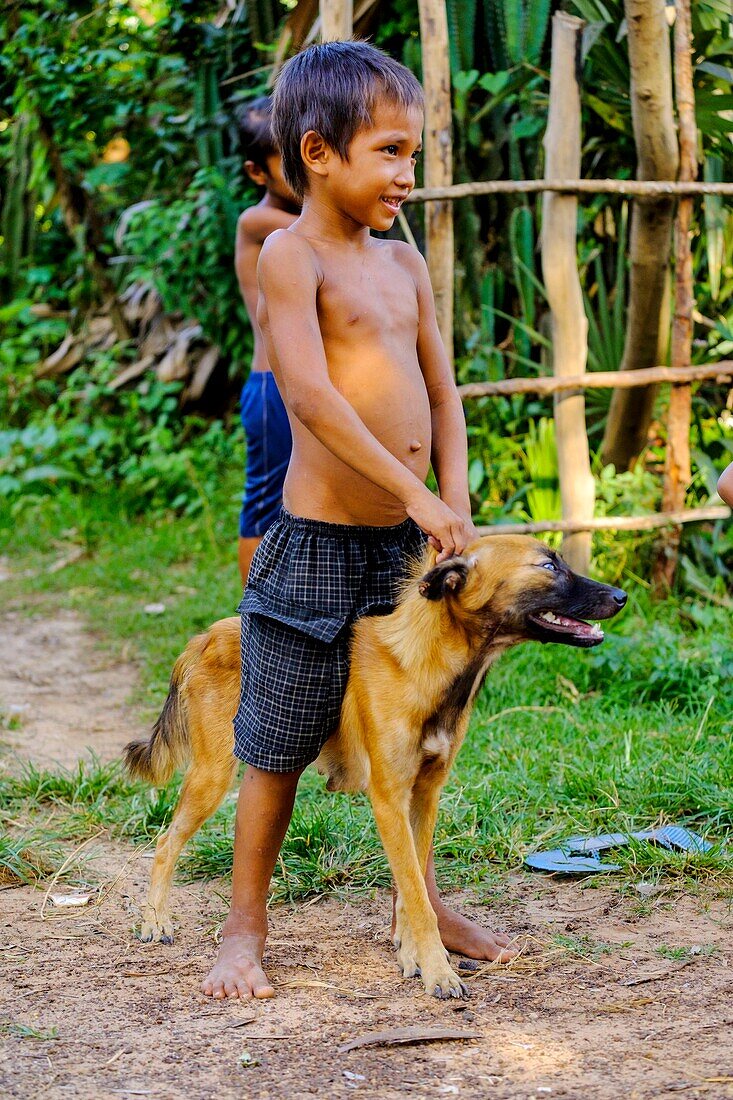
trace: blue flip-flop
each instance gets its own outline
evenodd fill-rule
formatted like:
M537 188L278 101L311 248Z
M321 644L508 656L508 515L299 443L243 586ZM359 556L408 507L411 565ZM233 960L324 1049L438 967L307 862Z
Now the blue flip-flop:
M669 850L677 850L701 853L709 851L713 845L697 834L681 826L669 825L660 828L629 833L610 833L592 837L574 836L563 842L559 848L531 853L525 857L525 863L533 869L565 874L590 873L600 873L619 870L621 865L601 862L599 852L613 848L627 845L631 839L658 843Z
M591 851L586 855L572 855L566 850L562 848L531 853L525 857L525 864L533 869L565 874L590 873L599 873L619 870L621 865L602 863L596 851Z

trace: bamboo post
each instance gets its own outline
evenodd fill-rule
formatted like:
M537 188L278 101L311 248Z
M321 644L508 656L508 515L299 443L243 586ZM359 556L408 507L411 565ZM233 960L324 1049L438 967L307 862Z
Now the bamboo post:
M321 22L321 38L323 42L332 41L344 41L352 38L353 28L353 0L320 0L319 6Z
M674 55L675 83L679 123L680 177L685 182L695 180L697 173L697 135L691 54L692 50L690 0L676 0L677 12L674 35ZM680 199L675 223L675 308L672 331L672 369L684 369L690 366L693 329L692 313L694 308L692 255L690 235L693 202L691 197ZM668 432L662 509L673 513L683 507L686 490L691 478L689 437L691 413L691 390L689 385L672 387L667 422ZM676 571L681 528L677 526L671 528L660 541L654 569L654 589L658 595L670 590Z
M558 377L583 374L586 370L587 350L587 326L577 266L577 197L547 192L543 199L542 232L542 267L551 314L554 373ZM559 179L580 175L581 125L579 75L583 20L558 11L553 17L550 92L548 122L544 140L546 178ZM563 520L581 523L593 518L595 488L591 472L585 415L585 397L580 390L555 395L555 421ZM563 538L563 555L576 572L587 573L590 565L591 537L590 531L578 531Z
M423 86L425 93L424 180L426 188L449 186L452 182L451 90L447 14L444 0L418 0L422 53ZM453 364L453 299L454 265L453 210L451 203L443 200L431 203L425 209L425 223L427 260L435 301L438 324L449 359Z

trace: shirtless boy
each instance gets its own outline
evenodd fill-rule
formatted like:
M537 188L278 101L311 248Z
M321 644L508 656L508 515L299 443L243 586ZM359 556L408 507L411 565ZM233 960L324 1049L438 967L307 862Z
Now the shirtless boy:
M291 432L286 412L269 364L256 317L257 297L257 265L262 245L269 234L278 229L287 229L300 213L300 204L283 178L281 159L276 149L271 130L272 97L266 96L252 101L242 108L237 119L246 158L244 166L249 178L266 191L260 201L243 212L238 219L235 252L235 268L241 292L253 330L254 348L250 373L241 394L241 417L247 444L246 485L239 527L238 558L242 583L246 584L252 557L264 534L278 516L282 503L282 490L291 450Z
M285 179L304 202L301 217L287 230L271 234L260 256L258 320L292 427L293 451L284 486L284 510L257 550L242 604L242 691L235 726L235 754L249 765L242 781L236 819L231 906L217 960L201 989L213 997L271 997L274 991L261 966L267 930L266 902L270 878L290 820L299 777L335 727L346 682L349 627L359 615L390 612L407 559L421 551L428 536L443 559L462 550L475 535L468 498L466 436L462 409L438 330L426 265L417 251L404 243L371 238L370 229L387 231L412 188L423 123L421 87L409 71L364 42L314 45L283 67L274 96L273 131L282 154ZM446 948L475 958L508 960L514 953L508 942L449 910L438 897L432 853L425 878ZM431 461L441 497L424 486Z

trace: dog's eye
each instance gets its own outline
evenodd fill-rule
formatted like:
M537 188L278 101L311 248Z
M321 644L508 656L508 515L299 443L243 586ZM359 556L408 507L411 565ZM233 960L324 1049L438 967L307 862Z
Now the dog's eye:
M551 559L547 561L542 563L540 567L553 571L558 571L557 566Z

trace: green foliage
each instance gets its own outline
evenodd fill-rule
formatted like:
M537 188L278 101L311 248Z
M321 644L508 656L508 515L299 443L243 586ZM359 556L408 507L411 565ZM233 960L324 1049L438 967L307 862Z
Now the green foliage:
M530 486L528 487L526 497L530 515L533 520L552 520L561 518L561 511L554 420L542 417L537 423L530 421L528 433L522 456Z
M237 178L232 185L217 168L205 168L196 173L190 185L180 197L173 200L153 200L130 211L124 236L125 248L134 255L135 261L129 273L130 281L140 280L155 284L167 312L179 311L199 321L207 338L222 349L233 364L242 365L251 346L251 331L237 283L233 265L233 246L238 216L246 202L243 193L250 203L254 196L252 189L245 192Z
M515 343L518 354L529 361L531 353L531 341L528 330L534 329L536 320L535 297L534 257L535 251L534 225L531 211L527 205L520 205L513 210L510 219L510 244L515 286L519 295L522 317L525 327L515 330Z
M623 202L619 218L615 222L608 206L603 209L612 225L613 237L607 237L603 240L591 240L587 246L588 252L580 258L579 271L588 323L588 366L590 370L611 371L618 370L622 362L626 324L626 289L628 204ZM607 276L604 261L611 263L611 281Z
M551 8L550 0L486 0L484 6L486 35L497 70L507 70L522 63L539 64L548 27Z
M125 506L131 511L172 509L189 515L205 508L222 463L232 462L234 451L233 434L219 420L208 424L200 418L180 415L178 395L181 383L161 383L153 373L133 390L115 389L110 385L119 367L118 357L128 354L124 346L91 355L62 383L37 379L35 373L45 342L61 335L59 321L35 318L25 302L21 309L5 311L7 337L0 352L0 415L8 427L0 431L0 496L15 502L15 511L66 489L103 491L120 485Z
M62 287L82 308L129 274L124 256L114 265L113 225L123 210L143 200L154 199L158 216L190 186L200 202L195 211L207 225L210 252L228 256L226 267L231 268L233 203L245 195L237 176L239 145L231 110L243 91L231 79L257 63L246 20L234 17L221 24L219 6L212 0L194 4L191 0L137 6L114 0L80 10L66 0L50 0L42 5L10 3L0 16L0 33L7 45L0 62L0 270L0 284L18 293L40 254L60 271ZM212 262L199 274L214 281L189 289L181 304L195 312L209 296L227 307L205 303L200 320L226 352L239 324L223 325L222 309L238 311L238 295L224 299L220 268ZM158 251L181 249L166 269L166 275L192 261L191 250L175 231ZM169 302L181 288L175 280L170 288L160 275ZM202 259L200 242L195 242L196 262ZM209 177L196 177L199 169L209 170ZM248 94L260 91L257 81Z

